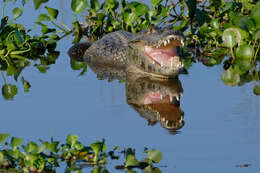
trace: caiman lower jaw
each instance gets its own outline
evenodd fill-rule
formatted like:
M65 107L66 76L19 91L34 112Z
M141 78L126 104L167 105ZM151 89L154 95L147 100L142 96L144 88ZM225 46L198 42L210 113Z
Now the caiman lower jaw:
M175 46L180 46L175 44L177 43L171 42L170 43L164 46L165 45L157 46L151 46L145 45L144 47L144 51L149 58L152 62L154 64L160 65L161 67L168 68L181 68L182 66L179 56L177 52L177 47Z

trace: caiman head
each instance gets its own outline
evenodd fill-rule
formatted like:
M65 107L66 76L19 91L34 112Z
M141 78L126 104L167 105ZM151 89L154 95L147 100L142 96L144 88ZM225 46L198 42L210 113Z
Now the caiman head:
M127 103L139 113L143 117L148 120L148 125L153 125L160 121L160 125L171 133L174 134L178 132L178 129L182 128L184 125L183 115L184 116L183 112L180 108L180 96L182 95L183 91L180 81L178 79L162 80L154 80L150 78L137 77L133 75L126 75L126 91Z
M152 74L156 76L166 78L170 78L178 74L179 70L183 67L179 54L179 48L184 46L184 41L185 39L183 34L179 31L174 30L171 25L167 27L161 28L153 26L149 28L140 32L132 39L128 43L128 48L127 53L129 63L130 71L134 69L130 68L137 67L141 71L143 71L148 74Z

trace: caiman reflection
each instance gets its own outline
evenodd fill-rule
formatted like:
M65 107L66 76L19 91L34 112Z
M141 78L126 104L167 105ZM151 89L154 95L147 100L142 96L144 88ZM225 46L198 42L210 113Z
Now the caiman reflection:
M183 118L184 114L180 107L180 97L183 93L182 85L177 75L173 78L166 79L145 77L141 74L130 72L132 71L127 72L120 64L109 65L90 61L85 61L90 69L96 74L98 79L108 79L109 81L116 80L125 80L126 90L126 99L128 104L135 110L139 113L141 117L147 119L148 125L152 126L159 122L162 127L166 129L172 134L178 133L178 130L184 126L184 122ZM71 61L82 61L82 59L71 56Z
M184 115L183 111L180 108L180 97L183 93L183 91L180 80L178 78L167 80L157 80L148 78L136 77L136 75L127 74L126 81L126 93L127 103L139 113L143 118L147 119L148 125L155 125L158 121L162 127L166 129L171 133L174 134L178 132L178 129L182 128L184 125L183 117Z

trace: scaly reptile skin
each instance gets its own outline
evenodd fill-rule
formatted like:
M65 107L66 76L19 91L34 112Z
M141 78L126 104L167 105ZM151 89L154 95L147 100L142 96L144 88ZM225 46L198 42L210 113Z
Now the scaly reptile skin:
M178 55L177 51L179 47L184 46L184 37L182 33L178 31L173 30L172 27L167 27L161 28L153 26L140 32L135 34L125 31L118 31L107 34L103 38L92 43L89 42L77 44L71 48L68 53L74 59L80 59L79 57L83 56L83 60L89 63L96 64L103 66L110 66L122 69L122 70L127 71L142 73L146 75L150 75L163 78L170 78L177 75L179 71L183 66ZM161 60L159 51L166 53L168 57ZM146 52L150 50L156 50L158 53L150 52ZM155 55L155 58L150 58ZM168 51L172 49L172 52Z

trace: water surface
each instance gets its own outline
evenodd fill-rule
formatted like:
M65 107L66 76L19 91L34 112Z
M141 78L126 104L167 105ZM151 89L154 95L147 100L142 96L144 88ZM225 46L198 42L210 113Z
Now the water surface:
M0 132L23 138L27 141L31 140L44 139L48 140L52 135L55 139L64 141L68 133L78 134L81 140L86 144L105 138L110 149L115 145L133 147L142 152L144 147L155 148L163 152L163 159L160 165L167 165L167 168L160 168L163 173L200 171L221 172L258 172L260 168L259 164L260 160L259 154L260 138L260 98L252 93L253 84L249 84L239 87L230 87L223 84L220 78L220 74L223 70L221 66L208 68L198 63L193 64L188 75L180 75L179 78L182 85L184 95L180 101L180 107L184 113L184 125L177 134L172 135L158 123L153 126L148 126L147 120L143 118L132 108L127 103L126 99L125 82L98 80L90 68L84 76L78 76L79 71L73 71L70 67L70 60L66 52L72 45L73 37L67 37L58 44L58 49L61 53L59 58L46 74L39 73L37 69L32 67L24 70L23 75L31 83L32 87L29 93L23 92L22 83L18 81L18 94L13 101L7 101L0 97L1 117ZM30 21L34 21L28 11L21 20L30 26ZM66 12L67 6L60 1L57 5ZM237 168L238 164L252 164L246 168ZM70 23L68 19L72 21L73 17L67 17L63 15L62 19L66 19L66 23ZM116 172L113 167L109 165L109 172ZM90 172L87 168L84 172ZM11 78L6 79L14 82ZM1 78L0 83L4 83Z

